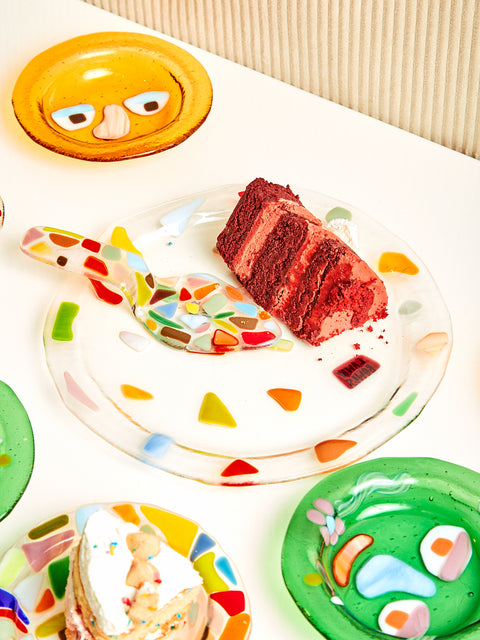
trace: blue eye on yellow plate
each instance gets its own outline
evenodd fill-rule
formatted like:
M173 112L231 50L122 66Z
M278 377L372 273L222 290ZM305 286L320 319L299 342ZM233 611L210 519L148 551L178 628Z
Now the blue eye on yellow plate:
M169 93L166 91L148 91L124 100L124 104L130 111L139 115L151 115L160 111L167 104L169 97Z
M95 110L93 106L89 104L79 104L70 107L66 107L53 112L51 116L55 123L67 131L73 131L88 126L92 123L95 116Z
M27 134L37 143L60 154L91 161L115 161L158 153L181 143L200 127L210 111L212 100L212 86L205 68L191 55L179 47L156 37L133 33L107 32L80 36L53 46L33 58L19 75L13 91L12 101L16 117Z

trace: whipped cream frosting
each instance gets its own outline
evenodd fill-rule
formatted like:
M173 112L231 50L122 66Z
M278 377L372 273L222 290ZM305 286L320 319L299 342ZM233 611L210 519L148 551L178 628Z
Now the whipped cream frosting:
M135 525L127 522L106 510L99 510L91 515L86 523L80 545L78 560L80 575L86 597L96 621L96 625L107 635L119 635L133 629L133 624L128 615L128 608L138 591L133 587L127 586L126 581L133 559L126 541L127 535L140 531ZM144 583L140 588L140 592L158 592L158 606L159 610L173 598L184 590L202 584L202 579L189 560L162 542L159 553L149 560L158 570L161 582Z

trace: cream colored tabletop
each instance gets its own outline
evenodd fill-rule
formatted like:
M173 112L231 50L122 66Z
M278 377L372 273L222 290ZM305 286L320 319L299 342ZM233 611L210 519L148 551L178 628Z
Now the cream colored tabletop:
M64 406L48 371L42 341L43 323L52 297L64 275L36 264L18 249L25 230L35 225L49 225L96 237L115 222L165 201L224 184L245 183L256 177L324 193L360 208L407 242L429 268L449 308L453 326L454 344L447 371L438 389L419 417L408 427L367 457L428 456L461 464L480 472L480 300L478 294L478 240L480 236L480 162L189 46L181 44L203 64L213 82L213 107L205 123L183 143L162 153L123 162L87 162L48 151L27 136L16 120L10 99L17 76L34 55L65 39L98 31L153 32L77 0L19 0L0 3L0 192L5 204L5 223L0 232L0 278L3 299L0 326L0 379L14 389L28 412L35 436L35 464L30 483L16 507L0 525L0 554L36 523L86 503L126 501L153 503L191 518L219 540L241 574L250 599L253 621L252 640L314 639L320 636L296 608L283 582L280 565L281 544L290 518L301 497L320 479L316 477L266 486L240 487L213 486L169 474L136 461L98 437Z

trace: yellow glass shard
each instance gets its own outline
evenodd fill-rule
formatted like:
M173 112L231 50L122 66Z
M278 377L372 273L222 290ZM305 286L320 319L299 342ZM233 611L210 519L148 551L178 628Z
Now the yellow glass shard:
M199 413L199 421L204 423L230 427L236 427L237 423L225 405L215 393L208 392L204 397Z

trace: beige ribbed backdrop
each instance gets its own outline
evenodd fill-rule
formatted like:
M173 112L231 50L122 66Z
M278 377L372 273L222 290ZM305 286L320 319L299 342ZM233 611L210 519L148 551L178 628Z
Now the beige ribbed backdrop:
M480 160L480 0L85 0L92 4L316 94L414 133Z

